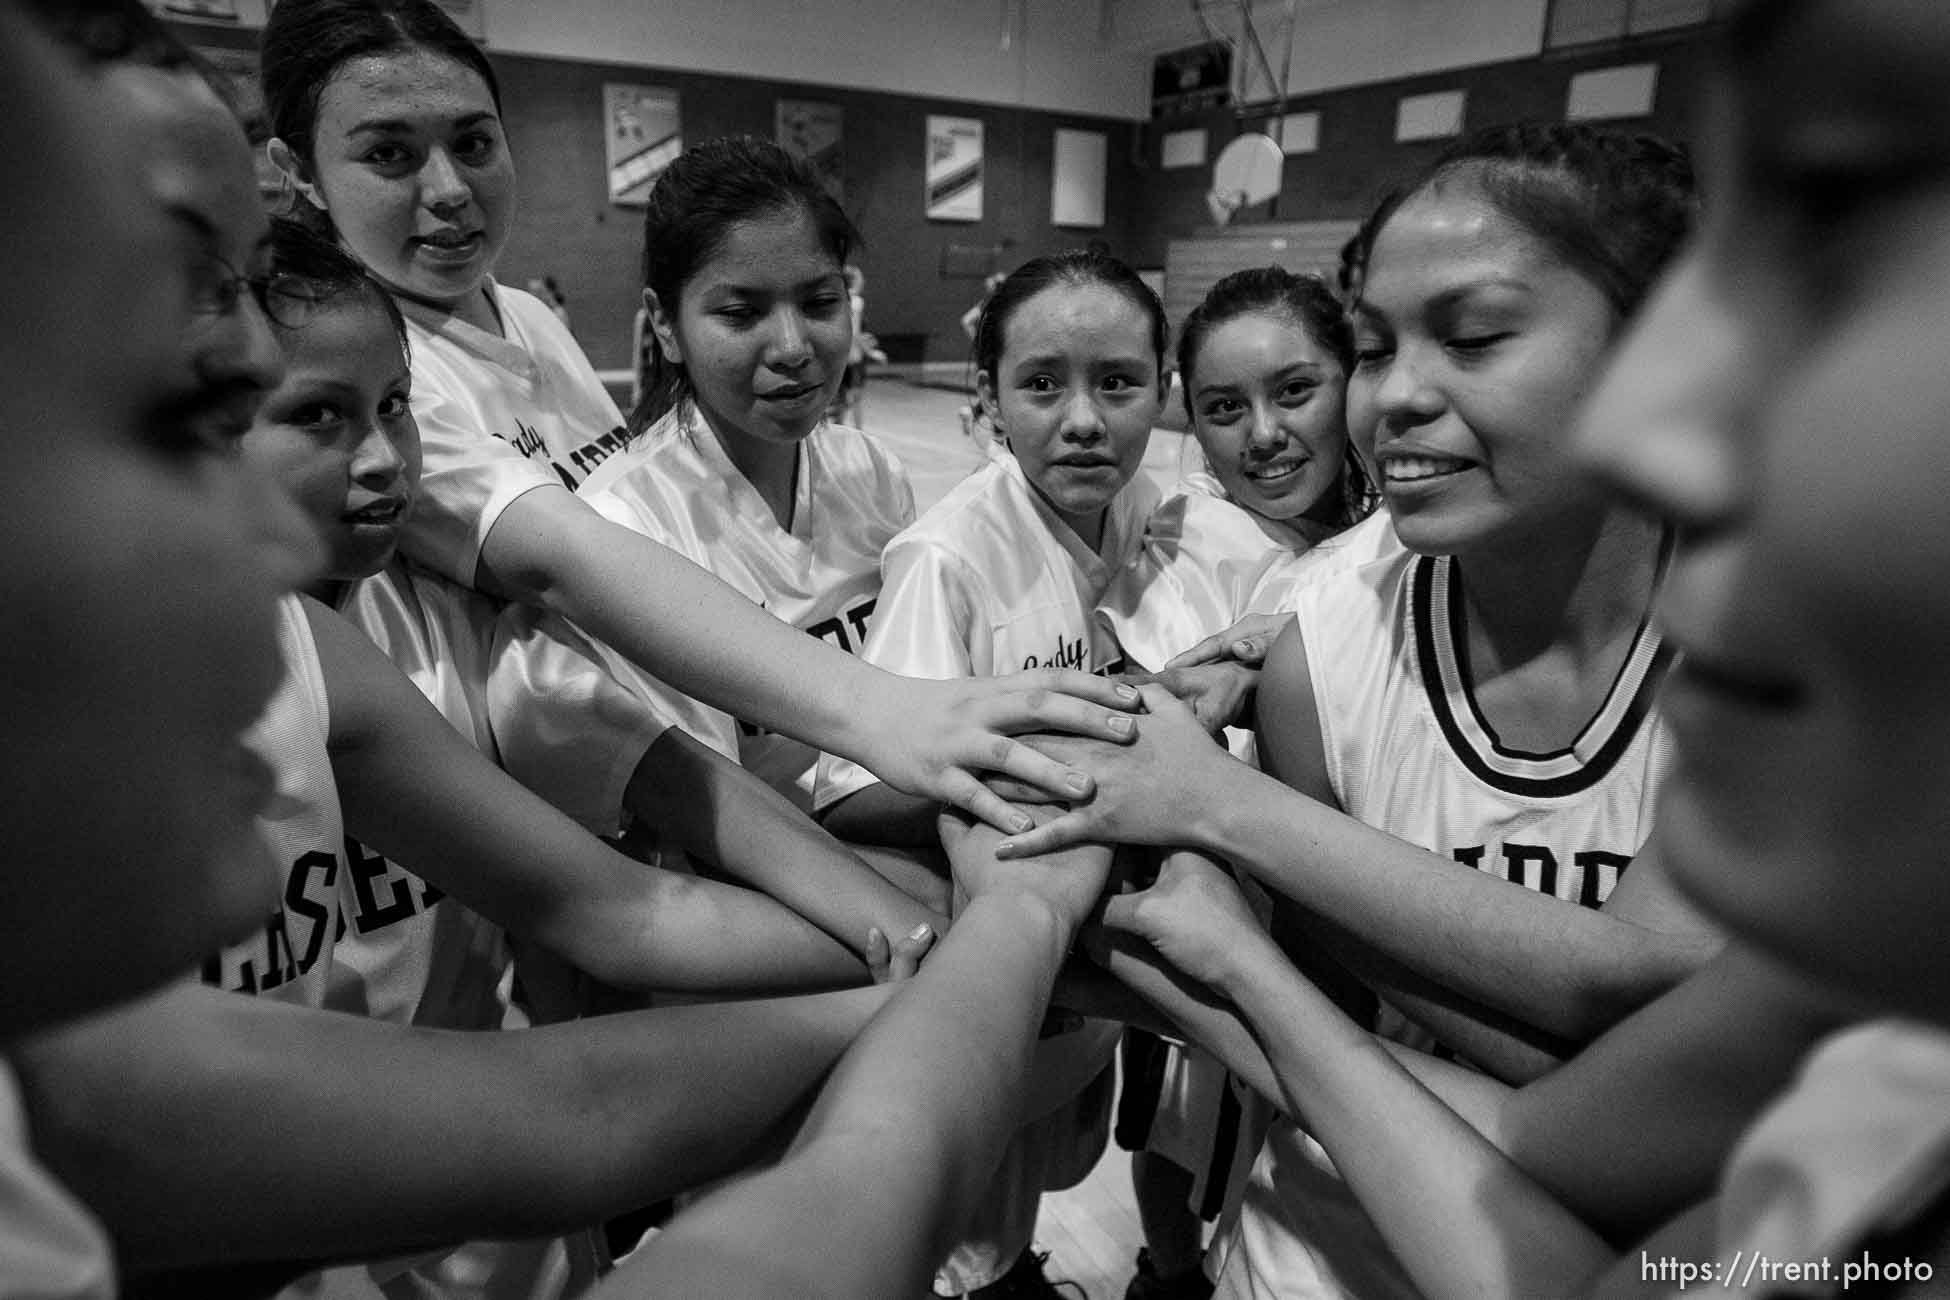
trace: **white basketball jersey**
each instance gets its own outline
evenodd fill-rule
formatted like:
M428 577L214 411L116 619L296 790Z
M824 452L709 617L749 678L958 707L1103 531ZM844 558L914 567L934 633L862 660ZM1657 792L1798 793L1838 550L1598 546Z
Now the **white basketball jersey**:
M348 1008L377 1019L455 1029L498 1029L506 1007L496 992L511 958L504 931L401 867L353 841L348 843L349 889L345 902L345 931L335 954L342 981L358 1005ZM497 608L493 601L398 558L382 572L352 586L340 600L340 613L373 640L469 743L491 760L497 759L484 694Z
M1379 508L1362 521L1304 551L1291 553L1268 564L1258 577L1246 612L1259 613L1292 612L1302 588L1381 558L1401 555L1405 552L1393 528L1392 518L1385 508Z
M880 594L880 553L915 516L905 468L867 433L823 422L801 443L790 527L784 526L687 402L591 476L581 493L601 514L688 557L784 622L852 654L861 651ZM563 620L518 614L509 619L502 675L519 674L527 690L496 695L529 710L547 709L551 701L579 706L600 688L564 682L564 676L603 671L651 706L651 711L734 759L804 808L810 804L816 748L745 722L678 692L599 643L575 635ZM586 809L595 791L611 797L627 752L633 765L650 731L647 717L609 706L585 724L565 716L548 725L529 718L509 726L510 743L526 746L542 733L570 740L544 754L510 754L514 769L567 808ZM609 718L621 727L608 733L597 725Z
M1308 549L1309 538L1283 522L1264 519L1206 491L1188 490L1166 501L1147 521L1141 545L1113 579L1098 608L1099 616L1108 624L1131 667L1154 671L1205 637L1230 626L1251 609L1251 597L1263 572Z
M276 789L268 807L258 817L258 826L283 876L280 903L258 934L206 959L202 971L203 982L228 990L314 1006L332 1005L333 951L341 921L341 898L349 874L339 799L328 750L329 708L322 670L302 599L294 594L278 602L279 643L286 667L284 678L246 741L276 772Z
M622 417L573 336L550 308L528 293L489 283L505 332L500 336L401 298L411 346L414 413L422 444L423 472L402 544L408 555L449 579L472 586L482 544L507 504L537 486L559 484L573 489L604 459L622 449L626 434Z
M1146 474L1137 474L1108 505L1101 545L1093 552L1031 487L1013 456L992 461L972 474L888 545L882 560L882 592L862 657L898 674L933 679L999 675L1040 667L1060 667L1107 674L1121 669L1121 656L1107 628L1094 617L1094 609L1115 574L1128 563L1161 496ZM820 759L816 806L821 807L876 781L864 768L827 754Z
M1642 626L1603 704L1568 747L1546 754L1501 745L1474 702L1467 674L1461 579L1454 559L1400 553L1295 589L1294 604L1305 639L1330 784L1343 809L1366 824L1526 888L1587 908L1601 905L1650 832L1657 789L1669 762L1669 743L1653 702L1671 656L1649 623ZM1249 1182L1219 1294L1228 1298L1413 1296L1416 1291L1318 1144L1291 1122L1275 1120ZM1434 1041L1386 1007L1382 1032L1419 1045Z

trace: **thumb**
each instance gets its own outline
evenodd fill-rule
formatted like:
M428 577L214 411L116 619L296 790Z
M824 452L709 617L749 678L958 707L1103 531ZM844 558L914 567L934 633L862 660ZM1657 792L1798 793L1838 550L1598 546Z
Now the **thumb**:
M1105 931L1142 936L1143 932L1137 914L1140 905L1148 896L1148 890L1114 895L1103 902L1100 924Z

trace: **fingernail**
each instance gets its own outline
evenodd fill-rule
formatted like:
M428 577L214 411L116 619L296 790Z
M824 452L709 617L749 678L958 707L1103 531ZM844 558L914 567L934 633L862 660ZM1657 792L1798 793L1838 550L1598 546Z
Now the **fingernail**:
M1253 651L1253 643L1248 640L1241 640L1234 643L1233 648L1235 654L1240 657L1248 657Z
M1116 689L1117 697L1126 702L1136 702L1140 697L1139 693L1136 688L1128 685L1120 684Z
M868 940L869 946L877 943L884 942L884 933L877 927L873 927L869 929Z
M1131 734L1134 726L1134 721L1131 717L1124 715L1119 715L1111 718L1108 723L1109 729L1115 733L1121 735Z
M1034 823L1028 815L1019 813L1011 819L1011 827L1015 833L1024 833L1032 829Z
M931 926L927 923L921 923L907 936L910 942L919 942L927 938L931 931Z
M995 851L996 858L1004 860L1018 857L1016 845L1011 841L1003 841L998 844Z
M1084 774L1072 772L1065 780L1066 787L1072 792L1079 795L1086 794L1090 788L1090 781Z

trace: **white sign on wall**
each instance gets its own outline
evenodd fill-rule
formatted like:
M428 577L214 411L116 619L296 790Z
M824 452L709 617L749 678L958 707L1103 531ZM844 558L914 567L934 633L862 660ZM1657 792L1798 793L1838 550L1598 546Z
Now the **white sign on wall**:
M1107 164L1107 136L1100 132L1056 129L1052 174L1052 224L1061 227L1101 228L1105 221L1105 195Z
M1399 101L1395 139L1401 141L1435 139L1459 135L1462 129L1465 101L1465 91L1456 90L1404 97Z
M1645 63L1582 72L1573 76L1568 89L1566 113L1567 120L1607 119L1646 116L1652 112L1657 84L1658 64Z
M925 171L925 210L927 219L972 222L981 220L983 208L983 123L977 119L929 115L927 119L927 149Z
M626 206L646 206L651 187L664 169L683 151L677 90L667 88L610 83L604 85L604 116L610 202Z

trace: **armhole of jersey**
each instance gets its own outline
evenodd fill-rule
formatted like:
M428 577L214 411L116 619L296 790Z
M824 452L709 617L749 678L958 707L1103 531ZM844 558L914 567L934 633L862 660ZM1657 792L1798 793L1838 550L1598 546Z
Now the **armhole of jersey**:
M322 736L328 740L331 735L331 715L328 692L314 633L302 598L292 595L281 601L282 615L287 625L287 632L283 639L290 653L289 669L294 675L306 701L320 724Z
M1312 616L1318 605L1318 587L1313 585L1296 593L1294 614L1296 631L1300 637L1317 726L1314 740L1320 747L1320 766L1336 809L1345 810L1346 777L1326 697L1322 690L1323 675L1321 670L1322 638L1317 635Z

